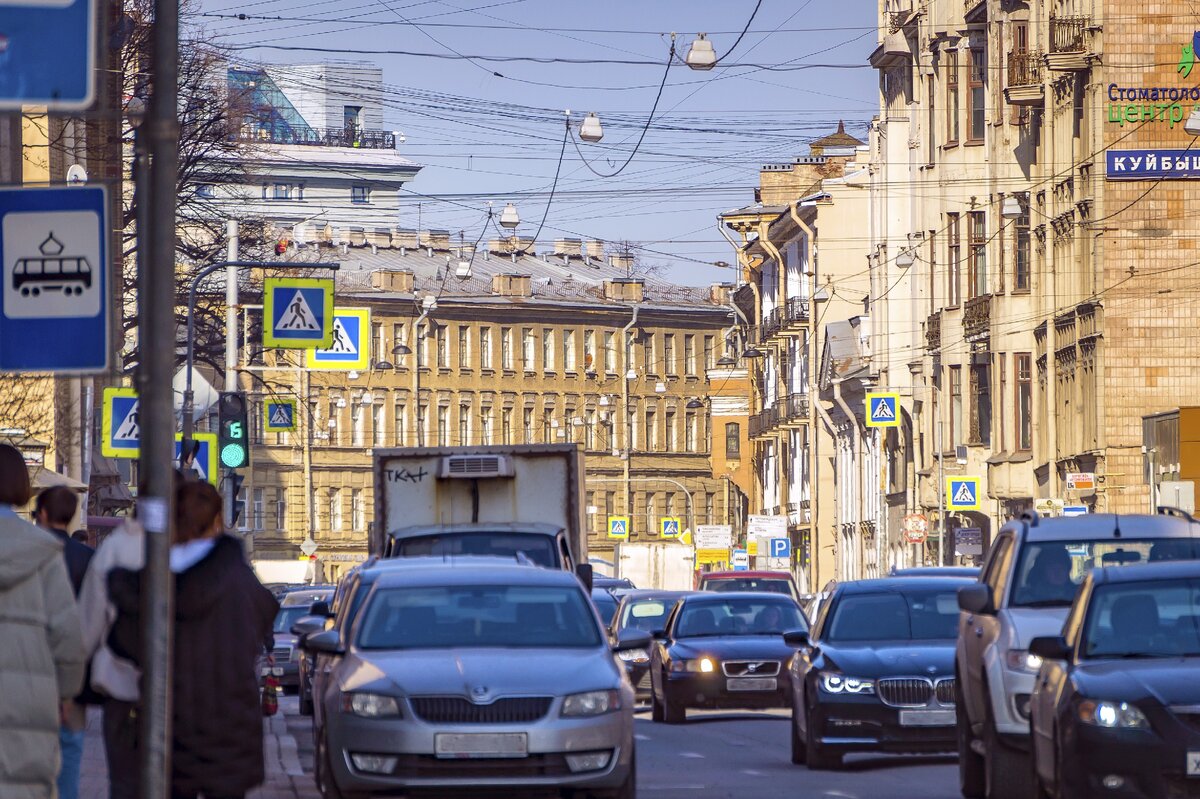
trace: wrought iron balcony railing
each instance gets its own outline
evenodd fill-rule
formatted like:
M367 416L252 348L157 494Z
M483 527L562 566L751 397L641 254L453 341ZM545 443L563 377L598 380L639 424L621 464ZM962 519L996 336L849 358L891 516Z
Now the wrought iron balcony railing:
M263 126L248 124L238 129L233 136L236 140L249 143L389 150L395 150L396 140L394 133L385 131L359 130L352 128L321 129L317 128L283 128L276 126Z
M1068 16L1066 17L1052 17L1050 21L1050 53L1074 53L1086 51L1085 38L1090 19L1085 16Z

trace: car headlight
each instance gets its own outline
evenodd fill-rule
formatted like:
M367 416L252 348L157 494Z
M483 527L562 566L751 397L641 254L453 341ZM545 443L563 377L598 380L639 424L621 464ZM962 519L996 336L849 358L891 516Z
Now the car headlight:
M867 695L874 694L874 680L848 676L835 672L820 672L820 683L823 691L833 694L848 694Z
M395 697L370 693L349 693L342 696L342 710L364 718L378 718L397 717L401 715L399 703Z
M630 663L646 663L650 659L648 651L640 649L634 649L630 650L624 650L617 653L618 656L622 661Z
M594 691L568 695L564 699L560 715L564 717L585 717L596 716L619 710L621 706L619 691L614 690Z
M1006 658L1007 665L1009 669L1033 673L1037 673L1040 669L1043 662L1043 658L1037 655L1031 653L1026 650L1008 650Z
M1118 728L1149 729L1149 723L1142 711L1133 705L1123 702L1084 700L1078 705L1078 717L1083 723L1104 728Z
M670 671L675 672L684 672L711 673L715 671L716 664L714 660L708 657L703 657L696 659L673 661L670 665Z

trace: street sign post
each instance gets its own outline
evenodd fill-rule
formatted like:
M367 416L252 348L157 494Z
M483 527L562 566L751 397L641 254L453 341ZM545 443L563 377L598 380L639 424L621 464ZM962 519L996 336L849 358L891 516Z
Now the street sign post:
M24 106L44 106L50 111L80 111L90 106L94 98L97 40L97 13L95 0L0 0L0 41L4 42L0 54L0 110L19 110Z
M193 433L190 438L198 445L192 467L196 470L198 478L217 487L219 480L219 472L217 462L217 435L213 433ZM181 454L183 434L177 432L175 447L175 461L178 462Z
M140 404L137 391L131 388L110 388L104 389L102 407L102 427L101 450L104 457L117 458L138 458L140 454Z
M977 556L982 554L982 528L969 527L956 529L954 533L955 551L958 556Z
M614 540L628 540L629 536L629 518L626 516L610 516L608 519L608 527L607 538Z
M791 543L789 538L773 538L769 540L769 557L774 558L790 558L791 554Z
M330 279L267 278L264 283L263 344L269 348L330 348L334 339L334 281Z
M953 511L977 511L981 508L980 487L980 478L974 477L955 476L946 478L946 509Z
M676 539L680 537L682 533L682 529L681 520L676 517L664 517L660 519L660 525L661 537L665 539Z
M1065 505L1062 510L1062 516L1067 517L1080 516L1088 514L1088 509L1086 505Z
M108 287L108 208L106 188L95 186L64 188L0 188L0 371L37 372L102 372L108 368L110 303ZM0 56L0 78L17 63L9 52ZM0 0L0 20L13 9ZM0 40L12 32L0 24ZM62 50L61 42L49 49Z
M297 430L297 404L295 399L268 399L264 404L264 431L269 432L285 432Z
M867 427L888 428L900 426L899 401L899 395L895 393L875 392L866 394L866 402L867 408L866 423Z
M731 557L731 562L732 570L737 571L747 571L749 568L749 554L746 549L733 549Z
M727 555L732 543L732 527L728 525L698 525L694 535L695 546L697 550L725 550Z
M312 369L335 370L365 370L369 367L370 355L370 309L336 309L333 313L332 343L326 348L306 349L306 367Z

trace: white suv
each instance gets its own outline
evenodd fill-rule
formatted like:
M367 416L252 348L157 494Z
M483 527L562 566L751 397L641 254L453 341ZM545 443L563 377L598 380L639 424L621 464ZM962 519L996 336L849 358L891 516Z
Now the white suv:
M1158 515L1092 515L1064 518L1042 518L1030 511L1003 526L992 545L977 584L959 590L960 619L956 658L956 680L960 785L964 798L1025 799L1034 795L1029 757L1030 700L1041 659L1027 650L1034 637L1059 634L1079 585L1092 567L1162 560L1200 558L1200 523L1181 511L1160 507Z

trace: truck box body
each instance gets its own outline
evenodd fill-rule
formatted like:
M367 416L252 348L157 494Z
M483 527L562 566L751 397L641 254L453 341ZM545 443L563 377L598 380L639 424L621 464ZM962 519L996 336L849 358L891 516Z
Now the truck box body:
M522 555L540 564L570 570L588 562L583 501L583 454L576 444L374 449L376 521L371 542L372 553L385 557L436 555Z
M629 579L640 588L689 591L694 589L694 549L672 541L668 542L624 543L618 544L619 558L618 576Z

